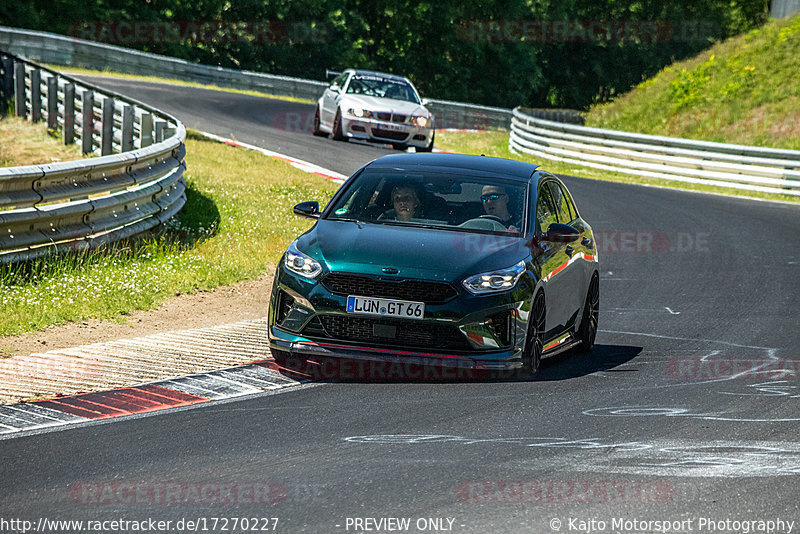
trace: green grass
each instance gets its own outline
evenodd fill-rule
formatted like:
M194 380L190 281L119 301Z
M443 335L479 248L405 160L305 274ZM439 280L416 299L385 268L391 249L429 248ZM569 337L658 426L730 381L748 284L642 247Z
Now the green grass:
M521 160L539 165L548 172L601 180L690 190L780 201L799 203L800 199L796 196L747 191L709 185L685 183L639 176L631 174L614 172L540 158L525 154L515 154L508 149L509 132L505 131L492 131L485 133L468 133L439 131L436 135L437 148L454 152L468 154L482 154L489 156Z
M81 152L79 144L64 145L60 132L48 132L47 128L45 123L32 123L21 118L9 116L0 120L0 167L5 167L49 163L80 159L84 157Z
M102 76L121 79L159 83L164 83L176 85L202 88L246 95L263 97L297 103L316 104L316 100L299 98L283 95L278 95L250 90L245 90L173 79L153 76L138 75L118 73L107 70L102 71L54 65L46 65L52 69L70 75Z
M674 64L611 103L593 107L586 116L587 126L728 143L795 149L800 148L800 15L792 18L772 21L760 28L718 44L694 58ZM484 134L437 132L437 147L450 151L517 159L539 164L551 172L611 181L658 186L798 203L800 198L790 195L765 193L701 184L693 184L596 169L580 165L515 154L508 149L508 132L491 132Z
M141 238L93 251L45 257L25 263L0 265L0 336L38 330L51 325L90 318L115 319L137 309L152 309L177 293L188 293L255 278L274 268L287 244L312 224L291 214L293 205L304 200L328 201L338 185L294 168L285 162L209 140L191 132L187 139L187 202L178 219L166 229Z
M788 19L774 20L753 31L717 44L694 58L668 66L654 77L643 82L633 90L610 103L593 107L587 115L587 126L728 143L795 149L800 148L800 15Z

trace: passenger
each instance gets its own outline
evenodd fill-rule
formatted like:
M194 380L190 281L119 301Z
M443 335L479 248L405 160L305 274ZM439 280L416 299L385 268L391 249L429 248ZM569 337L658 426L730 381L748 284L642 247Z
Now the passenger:
M509 195L503 186L487 185L483 187L480 198L482 202L484 210L487 215L491 215L497 218L508 230L518 232L519 230L519 223L516 217L510 213L508 208L509 200Z

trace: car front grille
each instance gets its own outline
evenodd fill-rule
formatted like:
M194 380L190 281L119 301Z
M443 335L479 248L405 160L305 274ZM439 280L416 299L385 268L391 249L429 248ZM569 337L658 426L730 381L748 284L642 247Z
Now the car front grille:
M408 136L408 132L399 132L387 130L376 128L372 128L372 134L377 137L394 140L405 140Z
M443 303L457 296L456 290L449 283L420 280L396 280L377 279L370 277L345 273L329 273L322 281L322 285L331 292L336 294L405 300L433 304Z
M470 350L469 345L461 332L454 326L416 321L337 315L320 315L309 323L303 331L303 335L312 338L326 337L330 339L388 346L450 350Z
M378 112L374 115L380 120L397 123L406 123L409 115L401 114L394 114L386 112Z

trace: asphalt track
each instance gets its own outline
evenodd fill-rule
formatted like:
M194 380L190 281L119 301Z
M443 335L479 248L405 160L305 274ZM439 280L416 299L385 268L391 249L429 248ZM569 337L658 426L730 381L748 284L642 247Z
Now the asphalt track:
M2 519L165 520L205 521L197 531L235 531L232 518L278 518L276 532L434 532L436 526L451 532L651 532L667 530L686 532L784 532L800 529L800 375L798 289L800 282L800 209L796 206L565 177L583 217L591 223L598 238L601 275L601 328L592 357L557 356L546 361L534 381L452 379L328 380L270 394L87 425L0 440L0 528ZM391 149L312 137L289 114L308 115L311 106L192 88L96 79L102 84L177 115L186 125L294 156L346 174ZM259 521L257 531L273 531L273 522ZM390 518L409 518L410 524L378 522ZM732 521L772 521L776 524L740 524Z

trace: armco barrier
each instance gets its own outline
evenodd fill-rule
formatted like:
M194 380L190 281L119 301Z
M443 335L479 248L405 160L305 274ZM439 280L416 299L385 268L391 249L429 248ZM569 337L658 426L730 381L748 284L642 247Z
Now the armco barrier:
M287 77L192 63L180 59L148 53L126 48L43 32L0 26L0 49L37 61L57 65L142 75L151 75L224 87L313 100L318 99L327 85L324 81ZM436 128L464 128L468 129L509 128L512 110L439 100L429 100L429 107L436 117Z
M0 262L21 261L62 249L77 249L94 246L131 236L165 222L185 204L184 155L185 128L177 119L140 102L103 90L0 51L0 85L5 99L12 95L15 115L46 122L48 128L61 130L66 144L79 138L84 153L95 152L101 157L73 161L14 167L0 167Z
M800 151L726 144L591 128L540 119L517 108L513 112L509 144L511 151L527 153L538 157L619 172L670 180L719 186L738 189L800 196Z

